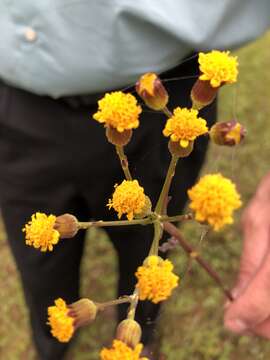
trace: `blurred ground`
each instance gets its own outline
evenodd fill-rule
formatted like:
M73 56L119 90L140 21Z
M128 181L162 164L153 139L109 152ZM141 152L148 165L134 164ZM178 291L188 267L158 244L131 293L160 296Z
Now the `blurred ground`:
M182 283L169 302L164 306L160 321L163 325L157 330L157 339L167 360L228 360L255 360L270 359L270 342L258 338L236 337L225 331L222 325L223 303L224 299L222 294L209 277L196 264L192 264L191 270L186 272L188 259L179 248L173 255L177 273L182 277ZM270 138L270 73L269 69L270 59L270 33L256 42L238 51L240 66L240 78L237 85L225 87L221 92L219 114L219 120L228 120L236 117L248 128L248 136L244 144L236 149L223 149L212 146L203 172L219 171L235 180L246 204L253 192L260 177L269 170ZM0 224L0 301L1 305L0 318L0 359L11 360L35 360L35 353L31 343L30 332L27 321L27 316L18 275L7 244L3 228ZM82 271L83 275L83 295L91 297L98 301L113 298L116 281L116 266L113 251L104 234L95 231L88 238ZM213 265L222 276L226 284L232 285L237 269L241 247L238 218L236 224L215 235L210 234L203 241L199 241L202 230L199 226L185 225L184 229L185 235ZM101 346L109 343L113 335L113 311L109 310L92 325L82 331L69 356L69 360L96 360Z

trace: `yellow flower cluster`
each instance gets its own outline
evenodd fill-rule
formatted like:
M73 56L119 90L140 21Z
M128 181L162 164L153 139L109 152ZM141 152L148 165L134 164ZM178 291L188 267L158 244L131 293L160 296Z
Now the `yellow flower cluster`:
M229 141L233 141L236 145L240 143L242 139L243 135L243 128L240 123L236 123L236 125L230 130L225 135L225 140Z
M139 84L141 88L142 89L150 95L152 96L154 95L155 85L155 80L158 79L157 75L154 73L145 73L145 74L141 76L140 80L140 84Z
M128 220L132 220L135 214L140 214L145 207L147 199L146 198L143 187L140 186L137 180L125 180L119 185L115 185L115 190L112 199L109 199L109 203L107 205L110 209L112 206L117 213L118 211L118 218L121 218L122 214L127 214Z
M140 300L150 300L154 303L157 303L166 299L170 296L172 291L178 284L179 277L172 272L173 268L173 264L168 260L164 260L158 257L153 255L148 257L145 262L143 266L140 266L135 274L138 280L136 286L139 290L139 296Z
M215 88L220 86L224 83L232 83L236 82L238 73L238 64L237 57L231 56L229 51L225 51L221 52L221 51L214 50L208 53L199 53L199 57L198 61L200 66L199 67L202 73L199 78L201 80L206 80L210 81L211 86Z
M51 334L55 337L61 342L68 342L72 336L74 332L74 318L68 316L68 310L66 303L63 299L59 298L55 301L55 305L48 308L48 323L51 327Z
M39 248L43 252L48 250L51 251L53 250L53 246L59 242L60 235L58 231L54 229L56 218L54 215L47 215L43 213L38 212L33 214L30 221L26 224L22 231L25 232L26 244L35 248Z
M105 123L105 126L110 126L114 128L119 132L121 132L135 128L139 127L139 116L142 111L141 107L137 103L136 98L131 94L126 94L120 91L115 91L117 92L107 93L98 103L98 111L93 116L94 119L101 123Z
M174 142L179 142L181 147L185 148L189 146L189 142L193 141L199 136L208 132L206 121L198 116L198 110L177 107L174 111L172 116L167 122L163 131L164 136L170 136L170 139Z
M140 356L143 346L142 344L138 344L134 349L131 348L121 341L119 340L115 340L114 339L113 344L111 349L103 348L100 354L100 356L101 360L147 360L149 359L145 357L141 358Z
M187 192L191 202L189 207L195 211L195 219L200 222L208 222L216 231L223 227L225 224L229 224L233 222L232 214L234 210L241 206L240 196L237 191L235 185L231 180L224 177L218 173L216 174L212 174L206 175L199 180L200 181Z

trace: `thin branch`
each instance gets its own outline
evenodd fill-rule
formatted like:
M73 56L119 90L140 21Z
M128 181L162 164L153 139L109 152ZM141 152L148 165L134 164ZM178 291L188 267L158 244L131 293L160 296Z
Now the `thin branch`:
M179 230L172 224L168 222L167 222L165 223L164 224L164 230L172 236L176 238L177 239L179 244L185 251L190 256L199 263L201 267L205 269L207 272L217 284L223 291L224 293L230 301L233 301L233 297L230 291L224 285L222 280L215 270L196 252L190 244L186 242L186 241L182 236Z

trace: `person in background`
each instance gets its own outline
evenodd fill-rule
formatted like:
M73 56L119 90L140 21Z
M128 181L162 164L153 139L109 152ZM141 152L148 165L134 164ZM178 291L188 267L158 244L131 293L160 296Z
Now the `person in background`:
M93 218L108 220L113 217L105 206L112 192L114 184L124 178L116 156L104 135L104 129L91 118L97 107L97 102L106 92L124 88L135 83L140 75L149 71L158 73L166 80L179 78L179 81L167 81L166 86L170 96L169 108L191 106L189 96L190 90L199 73L196 57L191 55L200 50L235 48L255 38L266 30L270 22L270 4L268 0L257 2L251 0L197 1L178 0L118 1L36 1L23 0L19 2L5 1L0 2L0 27L1 31L0 54L0 200L2 215L13 254L20 272L26 300L29 309L34 341L41 360L61 360L69 345L60 343L51 337L47 324L47 307L60 296L70 303L79 298L80 266L84 243L83 234L79 234L76 239L61 242L52 253L42 253L25 245L22 229L32 214L38 211L55 214L72 213L82 221ZM145 189L146 194L155 202L165 176L169 158L166 139L162 135L164 114L143 111L140 125L127 149L133 175ZM149 251L151 235L147 228L108 228L109 235L118 255L119 269L118 295L131 294L135 283L134 273ZM191 156L184 160L174 179L171 192L174 196L169 205L169 213L179 213L184 207L186 200L186 190L194 184L204 160L207 146L207 139L203 137L197 142ZM148 356L158 307L146 302L139 306L137 317L142 326L145 352ZM265 232L262 236L263 246L247 281L240 282L241 294L263 285L254 277L259 266L266 274L268 266L262 267L268 237ZM209 126L216 120L216 102L201 111ZM240 296L227 310L227 315L243 313ZM256 294L256 306L270 304L270 291L263 290L263 303ZM118 308L118 320L125 318L126 309L124 305ZM247 247L254 246L254 236ZM265 312L257 320L265 320Z

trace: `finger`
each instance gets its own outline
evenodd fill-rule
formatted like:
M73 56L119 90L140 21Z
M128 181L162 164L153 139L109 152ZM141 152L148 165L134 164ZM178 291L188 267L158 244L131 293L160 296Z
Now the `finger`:
M260 269L244 291L228 308L225 313L224 321L225 327L234 332L241 333L247 330L256 328L254 327L266 320L270 315L270 253L265 258L265 259Z
M254 334L258 335L267 339L270 339L270 317L263 322L255 327L253 331Z
M240 263L240 267L237 281L232 293L234 298L237 298L246 287L255 275L258 270L261 266L264 260L265 254L267 253L269 246L269 224L270 220L268 203L267 205L261 203L261 201L254 199L251 204L247 209L242 220L242 229L244 237L243 244L243 249Z

